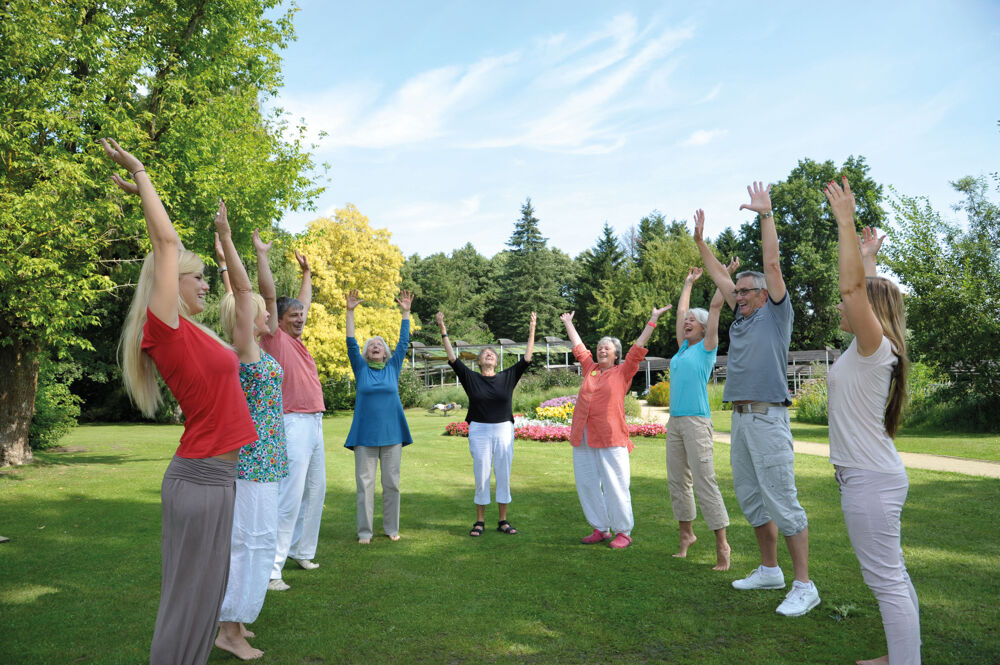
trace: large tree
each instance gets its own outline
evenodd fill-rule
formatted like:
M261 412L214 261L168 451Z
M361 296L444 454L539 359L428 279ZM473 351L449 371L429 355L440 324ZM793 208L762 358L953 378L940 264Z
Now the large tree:
M594 247L586 250L577 257L577 272L576 291L573 303L576 313L575 319L577 329L582 339L588 344L595 341L599 336L595 323L598 296L606 290L617 276L625 261L625 254L618 241L611 226L605 221L602 233Z
M835 307L840 300L837 272L837 228L823 194L823 184L846 175L856 196L858 229L864 226L883 227L886 215L881 207L882 187L868 176L868 167L863 157L851 156L838 168L833 161L817 162L810 159L801 159L786 179L774 184L771 194L775 222L780 244L781 267L795 315L791 345L792 350L821 349L838 341L839 315ZM741 225L737 253L742 263L741 269L762 271L759 219Z
M246 247L252 225L270 226L285 209L307 205L317 190L303 174L312 164L299 141L287 139L278 111L263 113L261 102L278 91L281 79L278 52L293 35L290 12L275 15L276 0L180 0L170 3L152 0L71 1L56 3L16 0L0 5L0 201L0 365L0 464L19 464L29 459L28 428L32 418L39 358L42 353L62 354L70 347L94 348L84 331L114 324L104 317L121 308L107 305L105 298L131 296L127 286L138 272L134 260L149 250L138 203L122 197L108 181L110 169L95 139L111 135L143 160L185 244L212 261L212 215L220 195L226 199L233 219L253 220L241 227L236 241Z

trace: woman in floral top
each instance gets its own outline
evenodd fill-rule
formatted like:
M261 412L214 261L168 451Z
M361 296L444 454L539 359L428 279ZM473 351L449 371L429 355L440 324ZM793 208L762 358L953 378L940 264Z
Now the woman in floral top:
M240 360L239 376L259 440L241 447L238 460L235 504L228 583L219 618L220 626L215 645L245 660L261 657L264 653L248 644L247 638L255 636L243 626L256 620L266 595L277 542L279 480L289 474L282 411L282 366L259 347L259 337L268 332L267 321L272 314L261 295L253 293L249 279L232 241L223 203L216 221L219 238L216 247L228 292L220 303L220 316L224 333L233 343ZM255 231L254 245L261 242ZM227 272L231 274L231 285L225 278Z

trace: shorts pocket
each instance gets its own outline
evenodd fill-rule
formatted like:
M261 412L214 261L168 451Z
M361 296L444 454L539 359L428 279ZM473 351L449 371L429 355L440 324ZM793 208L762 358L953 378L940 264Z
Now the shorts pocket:
M794 486L794 455L777 454L763 456L764 479L767 486L783 493L790 491Z

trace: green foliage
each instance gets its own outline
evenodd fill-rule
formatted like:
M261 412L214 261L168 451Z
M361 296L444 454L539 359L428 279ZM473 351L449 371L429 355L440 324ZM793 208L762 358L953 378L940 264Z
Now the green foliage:
M79 373L79 368L67 363L58 363L44 357L40 363L34 415L30 427L29 440L31 448L35 450L50 448L56 446L61 438L75 427L80 413L80 398L72 394L69 389L69 384Z
M642 414L641 404L639 402L637 398L633 393L630 392L625 395L624 402L624 407L626 418L641 418Z
M813 363L814 371L813 378L804 381L800 386L794 400L794 404L796 408L796 420L801 422L824 425L828 425L827 400L828 396L825 372L825 366L819 363Z
M840 302L837 265L838 230L823 192L824 183L847 176L857 201L856 221L859 231L862 226L884 227L885 213L880 206L883 188L868 176L869 168L864 158L850 156L839 169L831 160L822 163L807 159L802 159L785 180L774 184L771 195L775 223L780 245L781 267L795 315L790 350L819 349L835 342L840 320L835 306ZM741 260L741 270L763 271L759 218L741 226L737 254Z
M669 381L660 381L651 387L646 399L649 405L654 406L669 406L670 396Z
M404 368L400 373L398 390L401 402L404 408L408 408L420 405L422 400L423 386L422 382L410 368Z
M715 383L710 381L707 386L710 411L727 410L732 410L732 404L728 402L723 402L723 398L725 382Z
M575 318L577 330L583 340L595 341L600 337L595 327L597 297L617 275L625 260L625 255L609 224L605 221L601 236L594 247L586 250L577 257L577 282L573 304L576 314Z
M429 408L435 404L441 404L456 403L468 408L468 397L463 388L459 385L452 383L434 387L428 390L422 391L419 406Z
M350 378L341 376L326 379L322 384L324 404L327 410L351 410L354 408L356 393L356 387L354 383Z

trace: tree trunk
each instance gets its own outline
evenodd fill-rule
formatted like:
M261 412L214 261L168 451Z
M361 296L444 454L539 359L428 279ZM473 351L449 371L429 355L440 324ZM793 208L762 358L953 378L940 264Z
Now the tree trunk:
M6 377L0 380L0 467L25 464L33 459L29 444L29 430L33 416L39 366L38 347L15 337L8 346L0 346L0 377Z

